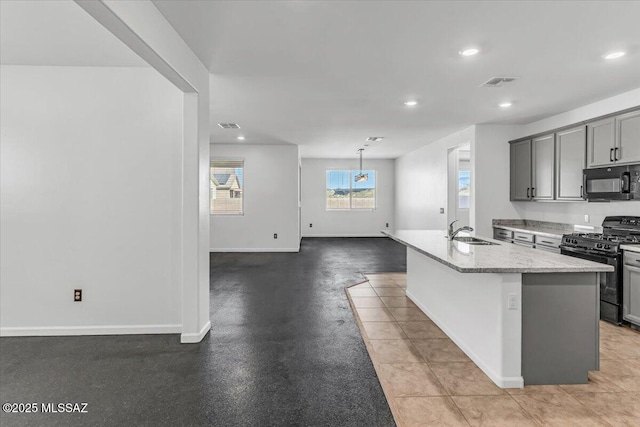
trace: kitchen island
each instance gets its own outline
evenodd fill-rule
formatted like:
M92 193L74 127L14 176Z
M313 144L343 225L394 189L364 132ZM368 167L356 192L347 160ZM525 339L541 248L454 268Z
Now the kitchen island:
M480 237L494 245L472 245L447 239L445 230L393 230L382 233L407 246L407 296L449 336L498 386L505 388L520 388L524 385L545 384L572 384L587 383L587 372L599 369L599 273L614 271L613 267L580 259L499 242L492 239Z

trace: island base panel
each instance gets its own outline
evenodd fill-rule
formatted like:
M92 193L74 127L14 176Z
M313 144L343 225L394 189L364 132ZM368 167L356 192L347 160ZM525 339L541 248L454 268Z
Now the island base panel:
M598 273L547 273L543 274L522 274L522 374L525 385L572 384L586 384L588 380L588 370L599 370L599 280Z

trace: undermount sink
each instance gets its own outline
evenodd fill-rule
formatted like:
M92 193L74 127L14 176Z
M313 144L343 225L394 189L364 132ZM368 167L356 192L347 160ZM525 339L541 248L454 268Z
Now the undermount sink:
M452 240L467 244L474 245L498 245L498 244L473 237L469 236L457 236Z

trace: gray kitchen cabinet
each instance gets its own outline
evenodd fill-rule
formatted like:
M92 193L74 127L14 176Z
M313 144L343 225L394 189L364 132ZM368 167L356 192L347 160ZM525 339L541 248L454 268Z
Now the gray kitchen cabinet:
M614 161L615 135L615 117L610 117L604 119L592 122L587 124L587 159L589 168L611 165Z
M494 230L493 235L494 239L508 242L512 242L513 240L513 231L498 227L494 227Z
M623 281L623 319L640 326L640 253L637 252L625 251L624 256Z
M525 141L515 142L510 144L510 200L515 201L526 201L531 200L532 164L532 158L531 139Z
M586 128L584 125L556 133L556 200L573 201L583 200L583 170L586 166L586 151L585 147L586 137Z
M640 162L640 111L634 111L632 112L620 115L615 117L616 127L616 144L614 148L614 158L616 164L636 163Z
M553 200L555 188L555 134L551 134L532 139L532 183L530 195L533 200Z

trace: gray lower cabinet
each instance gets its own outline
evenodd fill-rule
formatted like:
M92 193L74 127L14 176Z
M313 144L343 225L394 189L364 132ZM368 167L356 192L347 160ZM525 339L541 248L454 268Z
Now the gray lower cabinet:
M636 163L640 162L640 111L635 111L617 116L616 117L616 145L614 149L615 164L630 163Z
M531 154L531 139L510 144L510 200L515 201L526 201L531 200L532 161Z
M512 242L513 238L513 231L497 227L494 227L494 230L493 235L494 239L508 242Z
M554 200L555 182L555 133L532 139L532 179L531 196L533 200Z
M611 117L592 122L587 125L587 152L588 168L610 165L614 162L615 132L615 117Z
M625 251L624 256L623 283L623 319L640 326L640 253L635 252Z
M586 152L585 148L586 128L584 125L556 133L556 200L575 201L583 200L583 174L582 170L586 167Z

